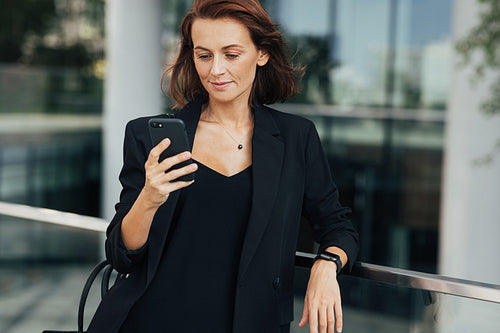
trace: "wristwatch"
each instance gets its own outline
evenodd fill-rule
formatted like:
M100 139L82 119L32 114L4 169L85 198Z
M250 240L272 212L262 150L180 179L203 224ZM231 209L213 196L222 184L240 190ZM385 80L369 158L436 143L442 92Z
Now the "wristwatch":
M337 266L337 270L336 271L337 275L339 274L342 268L342 262L339 255L330 252L324 251L322 251L315 257L314 262L319 259L326 260L334 262Z

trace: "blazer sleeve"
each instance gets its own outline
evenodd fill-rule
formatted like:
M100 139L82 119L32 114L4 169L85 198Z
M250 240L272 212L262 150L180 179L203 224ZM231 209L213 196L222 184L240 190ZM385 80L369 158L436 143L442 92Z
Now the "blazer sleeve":
M309 131L307 138L305 156L306 173L305 178L305 189L303 205L303 214L308 220L312 226L313 236L314 240L320 244L319 252L331 246L336 246L345 251L348 257L348 269L351 270L357 256L359 245L358 233L354 228L350 219L351 212L350 208L341 206L339 202L339 194L337 186L334 184L329 166L321 145L319 136L313 124L310 122Z
M144 165L148 155L148 145L145 141L145 135L136 129L140 119L127 123L123 148L123 164L119 179L122 186L119 203L115 207L116 212L107 229L105 246L106 256L111 265L120 273L129 273L140 267L147 252L149 242L139 249L135 250L127 250L124 244L121 234L121 227L122 221L129 211L137 198L143 187L145 182L145 170Z

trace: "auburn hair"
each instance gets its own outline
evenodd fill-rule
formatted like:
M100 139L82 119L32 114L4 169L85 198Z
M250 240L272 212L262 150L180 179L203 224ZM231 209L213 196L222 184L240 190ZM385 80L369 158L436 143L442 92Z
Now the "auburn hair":
M209 19L230 18L238 21L247 27L251 38L257 49L265 52L270 56L267 64L263 66L258 66L250 97L249 103L270 104L277 102L283 102L298 92L297 79L301 77L304 68L291 66L285 54L286 45L280 32L270 18L258 0L195 0L191 9L185 16L180 25L180 49L175 63L163 73L161 82L163 92L163 82L167 75L171 73L169 92L176 103L175 107L182 107L202 94L204 101L208 101L208 94L202 85L196 70L193 58L193 44L191 34L193 22L197 19Z

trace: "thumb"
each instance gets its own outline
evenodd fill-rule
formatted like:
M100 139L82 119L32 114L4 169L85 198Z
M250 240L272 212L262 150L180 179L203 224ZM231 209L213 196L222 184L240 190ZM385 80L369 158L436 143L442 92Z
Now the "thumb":
M306 326L304 325L307 324L309 316L309 312L307 299L305 299L304 304L303 312L302 317L298 325L300 327Z

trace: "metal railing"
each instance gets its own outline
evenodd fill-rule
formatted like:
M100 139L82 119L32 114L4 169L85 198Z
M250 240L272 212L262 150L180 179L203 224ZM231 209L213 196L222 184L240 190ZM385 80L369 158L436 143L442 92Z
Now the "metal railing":
M101 232L105 232L108 224L104 219L59 211L43 208L39 208L25 205L2 202L0 202L0 215L5 215L25 219L60 225L70 227Z
M403 287L418 289L474 299L490 302L500 303L500 285L490 284L455 278L434 274L425 273L414 271L360 262L355 262L353 269L349 275L360 278L376 282ZM296 252L296 265L304 267L311 267L315 255L310 253Z
M356 277L380 283L396 286L423 290L485 301L500 304L500 285L490 284L432 274L413 271L378 265L361 262L356 262L350 275ZM38 208L24 205L0 202L0 215L8 216L54 224L70 227L101 232L105 232L108 222L103 219L58 211L42 208ZM311 268L315 254L301 252L296 252L296 265Z

